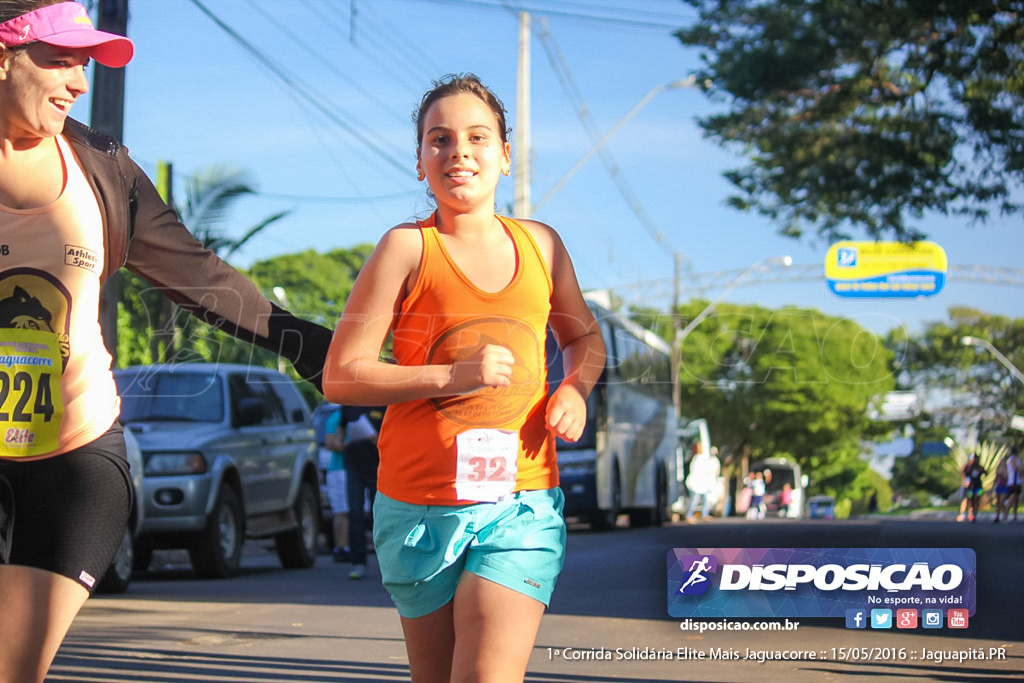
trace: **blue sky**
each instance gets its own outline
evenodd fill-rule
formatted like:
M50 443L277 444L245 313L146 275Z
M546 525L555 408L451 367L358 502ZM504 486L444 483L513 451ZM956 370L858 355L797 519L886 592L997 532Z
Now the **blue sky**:
M136 42L136 56L126 71L125 141L143 168L152 173L159 158L172 162L180 179L212 165L238 166L249 172L261 195L240 200L225 232L237 234L274 212L289 209L291 214L258 237L234 259L236 265L310 248L322 251L376 241L389 226L428 213L430 206L414 171L415 132L409 116L433 78L452 72L476 72L504 101L516 135L517 13L502 5L533 8L534 31L531 43L531 195L537 203L593 146L576 110L582 101L598 135L610 130L653 89L688 76L698 65L696 52L683 47L670 31L693 18L692 10L678 0L565 0L202 0L202 4L260 53L256 58L189 0L130 0L129 36ZM852 318L879 332L904 324L917 331L924 321L944 319L949 306L966 305L1014 317L1024 317L1020 288L980 283L955 276L969 266L1018 269L1023 244L1020 217L973 227L941 217L929 218L919 226L945 249L952 271L944 290L936 296L912 300L839 298L828 290L822 274L828 243L779 237L767 219L723 206L730 187L720 174L743 160L702 137L693 118L713 111L706 97L693 88L658 91L605 145L644 222L596 155L532 216L553 225L566 242L583 288L611 288L626 300L666 308L671 298L674 254L681 253L686 271L703 274L742 270L765 258L791 254L794 267L777 273L781 281L733 288L724 300L775 307L790 304ZM514 183L507 178L499 188L498 205L511 205ZM88 121L89 103L80 100L74 115ZM281 77L291 80L302 94L283 85ZM712 300L722 293L721 287L703 295Z

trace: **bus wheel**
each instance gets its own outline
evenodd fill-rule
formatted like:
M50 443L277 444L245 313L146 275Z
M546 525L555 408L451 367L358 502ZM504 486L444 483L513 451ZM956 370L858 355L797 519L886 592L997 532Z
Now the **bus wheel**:
M660 466L656 471L653 493L654 504L652 508L630 510L629 514L631 527L641 527L650 526L659 527L663 525L666 519L667 499L667 492L665 482L665 474Z
M605 509L598 508L592 512L591 519L592 527L598 530L611 530L615 528L617 524L618 517L621 511L621 486L618 471L617 463L614 463L611 469L611 499L609 508Z
M660 527L664 525L668 516L668 496L666 478L663 468L659 467L657 472L655 494L655 505L651 512L650 522L653 527Z

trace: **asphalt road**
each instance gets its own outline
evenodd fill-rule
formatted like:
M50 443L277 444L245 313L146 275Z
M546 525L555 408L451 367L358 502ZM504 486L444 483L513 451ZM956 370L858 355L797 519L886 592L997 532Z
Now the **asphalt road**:
M746 681L795 683L799 681L906 680L943 682L1021 680L1024 669L1024 582L1024 524L994 525L984 520L972 525L937 519L875 519L831 522L715 520L699 525L675 524L658 529L623 529L601 533L578 529L570 532L568 560L532 655L527 681L542 683L649 681ZM264 544L248 542L241 575L225 581L196 580L180 554L158 552L156 564L121 596L98 596L88 602L60 651L47 681L163 683L169 681L216 681L220 683L372 681L409 680L399 621L372 561L365 581L348 580L348 567L321 556L313 570L282 570ZM858 631L846 629L842 619L800 619L796 631L686 632L666 611L666 554L672 547L968 547L976 550L978 573L977 611L965 631ZM815 659L756 661L757 652L771 656L797 650L818 652Z

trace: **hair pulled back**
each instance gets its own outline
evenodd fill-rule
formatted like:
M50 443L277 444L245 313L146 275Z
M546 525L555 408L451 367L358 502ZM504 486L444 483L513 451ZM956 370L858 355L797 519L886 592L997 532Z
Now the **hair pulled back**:
M433 82L433 88L424 94L420 104L413 117L417 130L417 150L421 146L423 134L424 118L430 107L437 101L445 97L458 94L472 94L481 99L492 111L496 117L503 142L507 143L510 131L507 127L504 105L498 97L482 83L477 75L470 73L462 74L448 74Z

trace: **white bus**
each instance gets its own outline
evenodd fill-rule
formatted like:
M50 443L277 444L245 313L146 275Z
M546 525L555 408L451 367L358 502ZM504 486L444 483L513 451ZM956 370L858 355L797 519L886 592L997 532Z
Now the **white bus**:
M670 347L662 338L604 307L589 294L587 301L599 324L607 352L606 366L601 378L588 400L588 421L583 435L577 443L558 442L558 460L561 484L566 499L565 516L586 518L595 528L614 529L620 514L628 514L632 526L661 525L671 513L670 506L679 498L677 467L678 428L672 401ZM553 389L560 382L562 369L560 353L549 334L548 347L548 382Z

